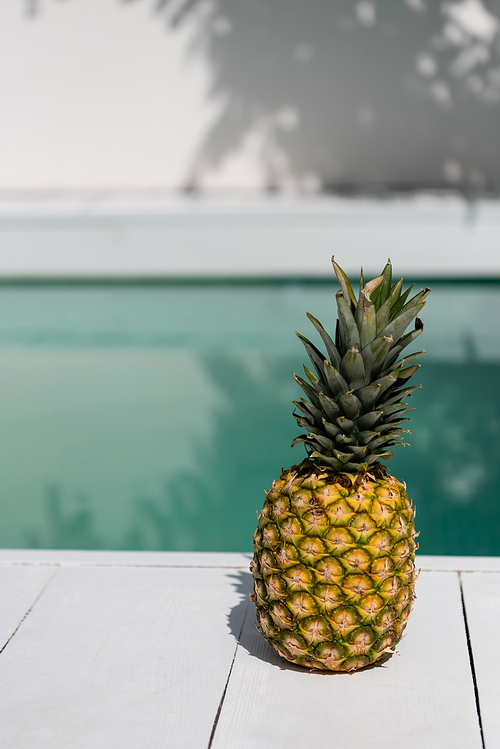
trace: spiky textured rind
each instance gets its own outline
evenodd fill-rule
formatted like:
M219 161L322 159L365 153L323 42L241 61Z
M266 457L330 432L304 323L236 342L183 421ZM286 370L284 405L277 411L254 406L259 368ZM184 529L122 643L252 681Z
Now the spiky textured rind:
M316 468L311 460L283 472L267 495L254 537L255 554L251 567L254 583L254 596L259 630L271 646L288 661L314 669L352 671L375 662L399 642L411 611L416 576L414 563L415 545L414 510L403 485L379 466L375 466L373 475L365 473L352 478Z
M347 276L334 261L334 268L342 289L337 293L338 321L334 343L317 318L307 314L320 336L327 352L326 356L308 339L297 333L305 348L314 369L304 366L307 380L293 375L307 397L293 402L299 412L294 414L298 424L305 432L294 439L292 446L302 441L315 463L340 472L355 473L368 470L378 461L390 458L393 454L391 447L402 443L401 438L407 430L400 427L408 419L405 399L418 387L407 387L408 381L420 366L414 361L423 354L422 350L398 361L399 354L421 334L423 325L418 315L430 290L426 288L407 301L411 288L401 295L402 279L392 285L392 268L389 260L382 274L365 285L362 278L358 300L355 296ZM415 319L415 329L404 336L407 326Z

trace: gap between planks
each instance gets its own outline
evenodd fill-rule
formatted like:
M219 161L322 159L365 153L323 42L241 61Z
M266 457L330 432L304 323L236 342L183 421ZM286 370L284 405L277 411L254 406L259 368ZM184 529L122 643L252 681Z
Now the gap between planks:
M249 612L250 605L249 598L246 602L246 608L238 635L235 649L224 689L214 721L207 749L211 749L217 728L231 677L238 650L240 646L240 642L244 626Z
M53 573L47 581L43 586L31 604L22 617L10 636L8 638L0 649L0 655L3 653L18 631L24 622L32 611L55 577L59 569L55 569Z
M103 563L86 563L82 561L78 563L72 562L13 562L0 564L1 566L54 567L54 572L46 582L21 619L9 638L1 649L0 653L4 651L54 579L60 567L73 568L91 567L144 568L210 569L231 570L247 569L245 565L236 565L231 567L185 564L147 564ZM456 570L447 570L458 575L462 600L462 608L472 680L473 680L476 705L482 744L485 747L479 700L479 696L471 644L460 571ZM247 605L245 611L242 624L238 634L237 642L229 669L225 686L213 724L208 747L210 749L215 737L219 720L231 679L244 625L251 607L247 600ZM443 572L443 570L426 570L426 572Z
M486 749L481 712L479 693L473 654L468 623L466 606L464 596L461 572L458 572L462 607L467 645L471 672L474 688L474 693L478 720L481 738L483 749Z

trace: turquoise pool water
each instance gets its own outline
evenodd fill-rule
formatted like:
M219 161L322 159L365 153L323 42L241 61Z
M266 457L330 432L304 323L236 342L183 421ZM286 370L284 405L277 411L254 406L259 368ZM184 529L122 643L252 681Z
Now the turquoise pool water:
M257 512L267 489L282 467L303 459L303 447L289 448L297 428L290 412L298 390L290 373L301 369L304 354L294 328L313 338L315 334L303 311L309 310L331 329L334 323L336 283L278 282L141 285L8 285L0 288L0 474L2 478L0 540L1 547L79 548L84 549L249 550ZM426 329L420 340L427 351L415 380L424 386L413 398L412 447L398 447L390 465L393 473L407 483L409 493L416 503L421 552L431 554L500 554L500 283L437 283L422 314Z

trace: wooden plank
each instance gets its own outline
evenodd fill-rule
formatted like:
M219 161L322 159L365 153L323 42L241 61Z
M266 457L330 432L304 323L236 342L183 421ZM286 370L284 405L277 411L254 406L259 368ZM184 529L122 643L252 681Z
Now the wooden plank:
M422 570L441 571L486 572L493 571L500 572L500 557L456 556L447 556L417 555L416 560L416 566Z
M419 749L429 746L445 749L482 749L465 632L458 575L454 573L424 573L418 583L418 599L408 627L408 634L398 647L401 657L392 656L384 667L374 667L352 674L317 673L291 666L277 656L255 629L251 616L247 617L213 743L212 749L261 749L265 747L308 749L325 746L341 749L385 749L391 746Z
M0 565L22 564L61 565L159 566L184 567L205 567L238 568L248 569L252 555L248 553L214 552L140 552L118 551L100 551L25 549L2 549L0 553Z
M500 659L499 625L500 611L500 573L464 573L462 577L463 592L475 671L484 736L486 749L500 748L500 680L498 672L498 663Z
M0 673L0 745L2 749L75 746L89 749L171 747L191 749L207 748L215 716L226 684L248 600L242 601L238 573L215 569L73 568L62 568L2 654Z
M34 603L56 571L50 568L28 567L0 567L0 651L12 636Z
M0 554L0 566L14 564L67 565L153 566L190 567L211 567L248 569L252 553L212 552L151 552L103 551L24 549L1 549ZM417 555L416 565L423 570L444 571L500 571L500 557L470 557Z

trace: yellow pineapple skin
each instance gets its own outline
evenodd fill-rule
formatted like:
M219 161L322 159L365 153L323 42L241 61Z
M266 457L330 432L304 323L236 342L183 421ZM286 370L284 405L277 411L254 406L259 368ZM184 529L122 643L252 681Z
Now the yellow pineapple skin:
M258 628L267 641L282 657L295 664L312 669L339 671L353 671L372 664L394 648L400 640L410 615L415 594L415 512L404 485L377 463L371 471L352 476L335 472L305 460L300 465L284 470L267 494L254 537L254 554L251 570L254 580L253 600L256 604Z

